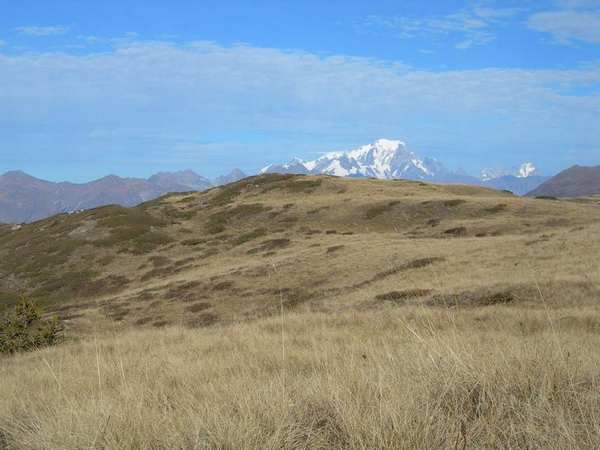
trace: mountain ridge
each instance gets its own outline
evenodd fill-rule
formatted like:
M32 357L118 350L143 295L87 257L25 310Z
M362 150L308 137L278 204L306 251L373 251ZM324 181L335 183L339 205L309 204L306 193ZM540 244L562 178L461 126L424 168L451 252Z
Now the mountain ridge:
M16 223L31 222L61 213L67 213L112 204L129 207L154 199L171 192L202 191L217 185L218 181L213 182L189 169L175 172L160 172L147 178L123 177L112 174L84 183L75 183L67 181L54 182L34 177L20 170L8 171L0 176L0 223ZM234 171L227 176L244 174L237 169L239 173Z
M56 182L39 179L18 170L0 175L0 222L17 223L34 221L59 213L71 212L109 204L125 206L134 206L172 192L202 191L213 187L236 182L247 176L238 168L211 181L189 169L173 172L159 172L147 178L122 177L112 174L86 183ZM295 157L289 163L268 165L260 173L276 173L388 179L404 179L435 183L462 184L481 186L510 191L521 196L533 190L546 181L547 177L540 176L530 161L511 171L492 169L485 169L479 178L460 171L450 170L439 160L429 157L422 157L410 149L404 141L384 138L348 151L333 151L309 162Z
M527 196L573 197L579 197L600 194L600 166L584 166L574 165L549 179L539 186L527 193Z

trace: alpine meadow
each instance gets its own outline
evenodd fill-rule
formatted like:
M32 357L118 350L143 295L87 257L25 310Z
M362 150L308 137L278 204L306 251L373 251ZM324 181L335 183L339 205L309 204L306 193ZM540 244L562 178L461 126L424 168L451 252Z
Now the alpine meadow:
M533 449L600 449L600 140L596 129L600 119L600 4L596 0L521 2L510 0L455 1L437 4L406 2L231 0L216 2L112 0L84 6L65 0L43 3L28 0L8 6L0 19L0 450L143 449Z

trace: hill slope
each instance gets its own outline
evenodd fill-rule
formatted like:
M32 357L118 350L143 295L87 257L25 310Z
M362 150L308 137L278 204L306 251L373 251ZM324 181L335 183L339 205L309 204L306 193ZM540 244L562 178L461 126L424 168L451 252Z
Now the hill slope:
M59 312L74 329L84 330L91 324L149 325L160 326L172 323L202 326L268 315L277 311L281 300L289 308L344 309L395 301L439 302L443 295L480 303L496 293L535 301L534 278L548 287L567 282L571 301L585 300L596 286L580 280L579 267L583 258L590 258L590 265L599 262L600 242L592 237L599 227L600 209L595 205L527 199L484 188L453 185L434 185L417 182L267 174L199 193L173 194L130 209L112 205L71 215L61 215L17 228L0 226L0 292L5 304L23 291L46 303L51 311ZM562 290L550 290L549 301ZM543 262L552 257L552 265Z
M204 192L168 195L134 208L111 206L69 215L65 214L24 226L0 225L0 306L9 306L19 293L28 293L63 318L67 326L67 343L26 354L0 358L0 448L38 449L105 448L116 449L145 448L386 449L411 448L599 448L600 312L600 206L594 202L523 198L484 188L414 182L289 175L263 175Z
M600 166L592 167L573 166L548 180L526 195L531 196L575 197L591 196L589 195L600 194Z

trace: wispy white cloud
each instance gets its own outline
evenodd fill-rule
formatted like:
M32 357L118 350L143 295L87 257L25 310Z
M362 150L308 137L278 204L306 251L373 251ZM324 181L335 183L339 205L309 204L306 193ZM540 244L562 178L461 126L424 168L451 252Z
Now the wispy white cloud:
M595 44L600 43L600 12L564 10L565 11L552 11L536 13L529 18L528 23L529 27L537 31L548 33L554 37L557 42L564 43L569 43L573 41L581 41Z
M523 9L517 8L497 8L485 7L480 5L471 9L445 15L426 18L396 17L373 15L369 16L357 26L370 31L382 30L401 38L429 37L440 38L456 36L455 47L459 49L465 49L476 46L485 45L493 41L496 37L491 28L496 25L520 13Z
M477 46L485 45L494 40L496 38L492 34L488 33L471 33L465 40L460 42L455 45L456 48L462 50L468 49L472 47Z
M232 135L251 132L279 135L310 136L322 143L335 136L338 143L381 136L402 137L417 145L424 143L440 149L477 147L479 152L510 147L516 152L523 148L543 147L545 152L558 152L562 147L579 145L600 149L600 137L596 132L600 111L600 68L594 65L571 70L535 70L501 69L442 71L416 70L401 64L373 59L340 55L322 56L304 52L252 47L248 45L221 46L207 41L185 44L130 42L101 53L86 54L48 53L12 55L0 54L0 85L8 87L0 91L0 134L7 149L7 139L19 130L50 130L58 136L52 146L72 146L83 152L111 148L115 152L125 151L133 159L138 152L140 161L151 152L175 158L184 146L186 159L190 150L203 148L194 144L194 137L209 134ZM21 136L12 140L19 145L34 145ZM93 130L113 130L100 140ZM176 144L163 136L181 136L183 142ZM141 137L154 136L150 141Z
M521 7L503 8L495 8L483 6L477 6L473 8L473 13L477 16L490 20L496 20L505 19L513 17L526 10L526 9Z
M555 8L551 10L543 10L531 15L528 19L527 24L530 28L536 31L549 34L557 44L570 44L576 41L594 44L600 43L600 0L555 0Z
M40 36L45 36L62 35L68 33L68 28L61 26L24 26L16 28L17 32L24 35L42 37Z

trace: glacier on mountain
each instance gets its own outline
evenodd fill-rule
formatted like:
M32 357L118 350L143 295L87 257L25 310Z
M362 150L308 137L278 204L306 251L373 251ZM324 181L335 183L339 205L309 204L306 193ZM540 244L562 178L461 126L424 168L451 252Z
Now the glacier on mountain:
M273 172L284 173L313 174L323 174L348 177L371 177L385 179L406 178L410 179L433 180L452 174L440 162L432 158L421 158L415 153L409 150L404 142L398 140L380 139L375 142L346 152L330 152L315 160L306 161L296 158L285 164L276 164L268 166L261 170L261 173Z

